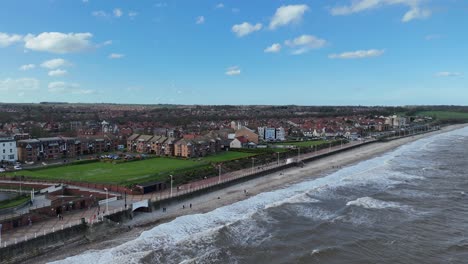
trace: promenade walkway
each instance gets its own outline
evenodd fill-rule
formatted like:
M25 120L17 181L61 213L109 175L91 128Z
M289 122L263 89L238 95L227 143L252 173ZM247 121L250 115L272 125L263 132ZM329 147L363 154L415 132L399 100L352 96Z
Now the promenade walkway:
M76 225L80 224L83 218L87 223L92 224L98 221L105 214L111 214L125 210L125 199L114 201L108 203L109 212L104 212L107 205L103 204L99 207L63 213L63 221L57 218L53 218L34 223L30 226L24 226L7 231L3 233L0 248L9 245L25 241L32 238ZM196 191L241 178L252 176L260 172L282 167L286 164L286 159L266 164L257 164L253 163L253 167L240 170L182 185L172 187L172 197L181 196ZM323 156L325 154L337 152L375 141L374 139L369 141L359 141L353 142L303 154L298 153L295 161L300 162L310 158ZM133 203L145 200L157 201L167 199L171 197L171 189L142 195L126 195L126 202L129 208ZM97 190L75 186L69 186L73 188L86 189L93 191L105 192L102 190Z

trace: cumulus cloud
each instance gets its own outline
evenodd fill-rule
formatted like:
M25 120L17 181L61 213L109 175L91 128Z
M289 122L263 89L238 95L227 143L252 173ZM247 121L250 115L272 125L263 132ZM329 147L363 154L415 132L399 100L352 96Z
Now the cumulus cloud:
M329 58L334 59L360 59L364 58L377 57L383 55L385 51L383 50L372 49L370 50L360 50L348 52L346 52L339 54L333 54L329 55Z
M55 58L57 59L53 59L46 61L44 61L41 65L41 67L49 69L55 69L66 66L69 66L70 64L69 62L61 58Z
M52 77L59 77L63 76L67 74L67 71L65 70L59 69L55 69L57 70L52 70L48 72L48 75Z
M198 16L196 19L196 24L204 24L205 20L205 17L203 16Z
M21 91L21 92L38 90L39 88L39 82L37 79L31 78L24 78L16 79L9 78L1 80L0 81L0 91L5 92L16 92Z
M237 66L231 66L233 67L229 67L226 71L225 74L229 76L231 76L240 75L241 73L241 69Z
M306 5L285 5L287 6L282 6L277 9L276 12L271 20L269 27L271 29L275 29L281 26L283 26L287 25L291 23L297 23L301 21L303 16L305 12L309 10L309 7Z
M224 4L223 3L219 3L214 7L217 9L219 9L224 8Z
M59 81L57 82L53 82L49 83L48 87L48 91L51 93L67 93L80 95L87 94L91 94L95 92L94 90L80 88L80 85L76 83L70 83Z
M410 8L404 15L402 18L402 22L408 22L415 19L423 19L429 17L431 14L431 10L421 7L421 3L424 0L353 0L350 5L338 6L331 9L331 14L335 16L343 15L347 15L351 14L379 8L386 6L395 5L402 5L406 6Z
M30 70L35 68L37 66L34 64L25 64L27 65L23 65L19 67L20 70L25 71Z
M233 32L239 37L243 37L248 35L256 31L258 31L262 29L263 25L260 23L253 25L247 22L245 22L243 23L234 25L232 28L232 32Z
M275 43L265 49L264 52L267 53L276 53L280 52L281 48L281 44L277 43Z
M123 11L119 8L115 8L113 11L113 14L115 17L119 17L118 18L123 16Z
M28 34L25 38L25 48L36 51L41 51L60 54L80 52L91 48L92 44L90 40L93 35L90 33L68 33L68 34L57 32L46 32L36 35Z
M437 77L457 77L462 75L463 74L459 72L455 72L441 71L443 72L438 72L434 75Z
M138 14L138 13L134 11L130 11L128 14L128 15L131 19L135 18Z
M23 36L16 34L9 34L0 32L0 47L6 47L16 43L24 41L23 40Z
M123 54L113 53L109 55L108 58L111 59L120 59L124 57L125 55Z
M324 47L327 43L327 41L325 40L312 35L303 35L291 40L287 40L285 41L285 45L290 47L293 48L292 54L297 55L303 54L308 52L313 49L318 49Z

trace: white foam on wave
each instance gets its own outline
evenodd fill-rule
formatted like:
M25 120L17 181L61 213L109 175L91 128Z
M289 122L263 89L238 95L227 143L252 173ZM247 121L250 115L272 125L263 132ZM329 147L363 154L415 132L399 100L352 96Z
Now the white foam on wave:
M390 202L384 201L369 197L362 197L355 200L351 201L350 201L345 205L350 206L358 206L369 209L377 209L396 208L402 208L405 206L398 204L400 203Z
M356 165L344 168L334 173L324 177L299 183L280 190L262 193L245 200L202 214L182 216L168 223L162 224L142 233L138 238L113 248L96 251L91 251L53 263L110 263L115 264L126 263L138 263L140 259L157 250L171 250L179 243L215 234L221 228L251 217L256 212L274 206L279 206L285 202L296 203L308 198L300 196L309 191L314 190L318 192L332 192L336 187L371 184L375 184L387 188L413 176L404 174L398 175L398 180L392 179L392 173L388 173L391 166L388 161L403 153L417 149L429 142L438 140L446 134L441 134L413 142L381 156L361 162ZM372 208L393 207L398 205L392 203L380 201L368 197L363 197L347 204ZM468 134L468 128L461 132ZM316 202L313 200L307 200L304 202Z

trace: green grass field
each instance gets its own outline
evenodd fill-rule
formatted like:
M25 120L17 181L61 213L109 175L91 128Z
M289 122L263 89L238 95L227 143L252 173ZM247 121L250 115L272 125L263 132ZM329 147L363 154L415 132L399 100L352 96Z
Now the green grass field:
M248 153L231 151L227 151L217 154L218 155L208 156L201 159L204 161L212 162L216 163L229 161L234 160L251 157L257 155L253 153Z
M47 168L29 171L25 170L21 171L22 175L29 177L41 179L73 181L96 183L103 183L125 185L152 181L165 180L169 174L202 167L214 162L215 163L229 161L257 155L252 153L230 152L223 152L216 155L190 160L167 158L154 158L140 161L124 162L115 164L104 162L98 162Z
M278 143L275 145L285 145L303 147L310 147L318 145L327 144L328 144L328 141L324 140L316 140L314 141L309 141L291 142Z
M4 209L13 207L18 206L29 201L31 197L27 196L19 196L14 198L2 201L0 201L0 209Z
M64 180L79 181L97 183L102 183L123 184L135 182L142 182L156 180L166 176L173 171L203 166L205 164L197 161L165 158L156 158L139 161L135 161L126 163L113 164L111 163L99 162L86 164L65 166L31 171L26 170L20 171L23 175L36 178L59 180Z
M434 117L439 120L448 120L452 119L461 120L468 120L468 113L457 112L443 111L425 111L421 112L418 112L417 115L422 116L427 116Z

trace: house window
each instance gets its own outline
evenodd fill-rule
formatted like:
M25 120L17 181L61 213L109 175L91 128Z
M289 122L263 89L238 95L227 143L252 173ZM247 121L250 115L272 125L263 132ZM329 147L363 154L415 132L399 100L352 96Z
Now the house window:
M4 155L6 153L4 148L3 151Z
M10 153L13 153L13 149L10 149Z
M12 160L15 158L14 155L9 155L9 159Z

